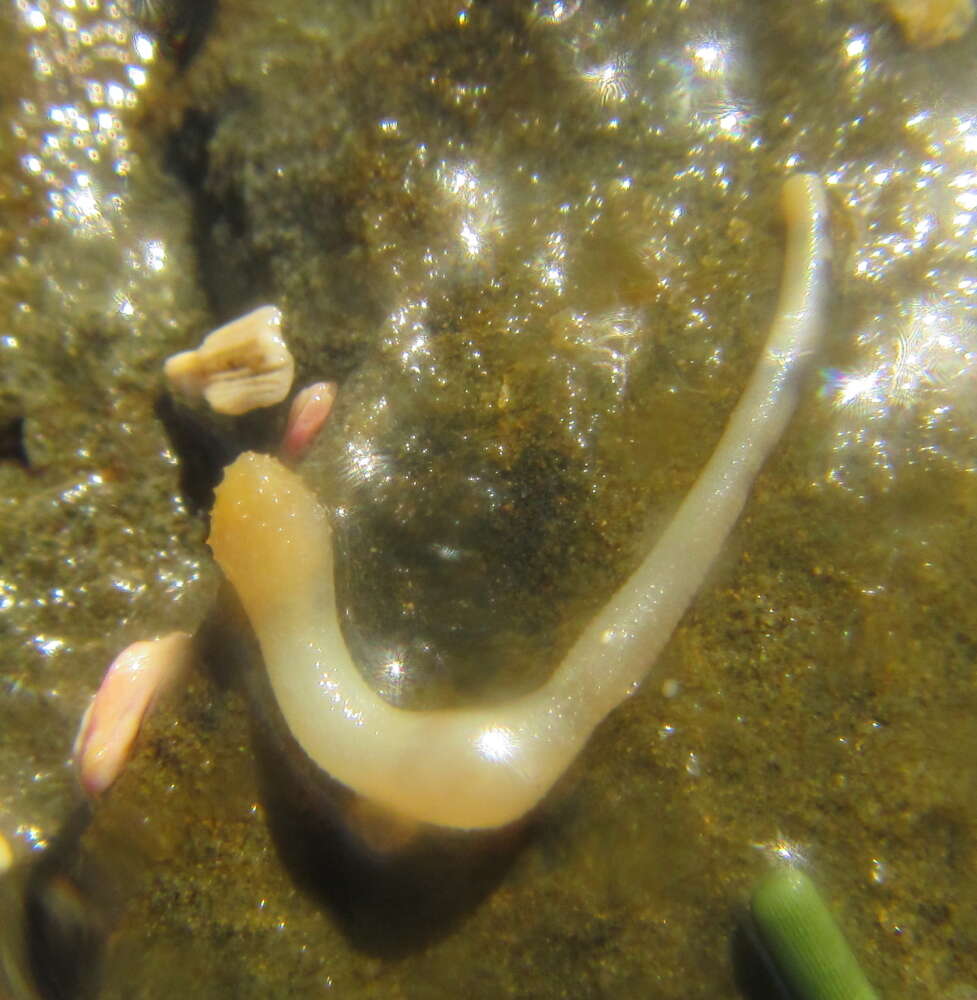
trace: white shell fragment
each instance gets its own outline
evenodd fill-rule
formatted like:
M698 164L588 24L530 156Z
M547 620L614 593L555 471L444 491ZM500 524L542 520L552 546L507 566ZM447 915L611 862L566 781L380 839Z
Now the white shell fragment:
M259 308L219 328L207 336L196 350L178 353L167 360L163 372L173 391L189 397L202 396L215 412L236 416L279 403L289 394L294 376L294 359L280 334L281 314L276 307L268 305Z
M161 695L184 675L191 661L192 639L187 633L174 632L162 638L133 643L117 656L110 666L81 722L72 751L83 789L93 796L98 796L114 782L123 768L143 722Z
M408 711L387 703L362 679L346 643L334 577L331 532L327 513L300 476L269 456L245 452L228 468L216 494L209 543L224 573L236 589L260 643L274 693L293 736L309 757L338 781L403 818L454 828L491 828L514 822L535 806L560 777L604 717L639 687L723 546L748 497L754 478L792 417L806 363L819 344L823 320L828 251L825 194L817 178L801 174L786 181L783 200L787 224L787 251L777 315L754 371L713 454L673 518L643 561L584 629L548 682L509 702L459 709Z

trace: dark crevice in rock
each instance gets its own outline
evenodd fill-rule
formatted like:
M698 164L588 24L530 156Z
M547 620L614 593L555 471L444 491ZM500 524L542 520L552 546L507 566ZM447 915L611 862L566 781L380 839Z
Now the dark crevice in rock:
M0 461L12 461L27 469L31 466L24 439L25 418L21 416L0 419Z
M0 393L0 461L7 461L16 463L28 470L31 466L25 435L26 420L20 399L10 393Z
M211 182L210 147L222 116L244 98L242 94L229 96L220 114L211 114L192 109L187 112L180 127L170 136L165 148L164 163L166 169L184 185L192 200L192 241L196 251L200 281L216 319L221 322L232 319L263 303L275 300L267 257L255 252L245 203L237 187L229 184L218 187Z

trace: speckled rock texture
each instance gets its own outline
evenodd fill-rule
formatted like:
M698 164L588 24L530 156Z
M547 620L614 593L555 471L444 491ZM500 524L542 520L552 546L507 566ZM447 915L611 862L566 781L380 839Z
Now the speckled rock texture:
M977 34L920 52L876 2L393 3L114 3L97 0L19 0L0 12L0 248L0 827L18 862L0 886L0 978L13 996L32 996L23 971L46 962L40 996L422 998L761 998L741 930L750 885L774 863L806 864L882 996L966 996L977 984L977 607L975 515L977 327L977 120L972 113ZM219 586L204 543L208 485L221 458L280 432L282 408L233 422L175 408L162 396L161 362L262 301L279 304L301 383L339 379L338 411L304 470L334 511L352 648L378 690L406 706L467 703L531 688L647 547L708 456L752 366L774 308L783 246L775 195L793 170L818 172L830 191L834 253L829 331L792 428L761 476L724 555L641 691L610 717L537 815L519 829L481 837L427 833L413 840L283 754L245 624ZM202 626L200 663L186 691L156 715L118 786L86 813L67 760L77 722L111 655L137 637Z

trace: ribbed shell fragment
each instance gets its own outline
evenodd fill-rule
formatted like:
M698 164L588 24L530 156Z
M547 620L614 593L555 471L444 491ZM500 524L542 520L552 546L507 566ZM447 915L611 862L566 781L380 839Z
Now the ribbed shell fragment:
M165 363L164 374L171 389L178 394L190 397L203 397L212 409L219 413L236 416L280 403L289 394L294 377L294 360L281 335L281 313L271 305L261 307L219 328L204 339L198 348L171 356Z

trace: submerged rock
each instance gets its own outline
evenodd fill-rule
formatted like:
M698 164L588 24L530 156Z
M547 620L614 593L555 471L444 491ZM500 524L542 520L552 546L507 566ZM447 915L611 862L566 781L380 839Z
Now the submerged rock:
M701 467L753 363L774 299L781 249L771 205L785 173L811 169L827 178L837 215L833 338L789 442L763 478L725 561L664 657L671 699L647 689L604 726L522 850L475 872L444 844L393 878L388 861L353 872L340 834L305 855L276 801L275 777L259 781L239 700L199 677L172 722L160 721L82 839L81 852L114 859L128 909L106 957L104 995L308 995L335 987L355 996L734 995L727 943L731 913L771 853L807 850L881 993L921 999L977 977L972 865L975 842L973 650L975 646L972 377L974 356L972 38L933 54L909 50L879 4L632 3L346 4L225 0L185 72L142 59L121 7L18 6L5 11L3 89L17 142L1 152L13 221L4 233L2 387L23 404L24 462L0 460L4 497L2 826L20 857L52 836L71 790L64 760L87 694L116 650L148 632L191 625L206 603L208 571L151 398L162 359L260 301L279 304L300 380L342 379L338 420L309 467L345 473L329 502L345 511L341 557L360 663L386 696L410 704L469 701L532 685L540 677L505 675L502 652L532 652L544 673L581 620L623 575ZM458 668L473 643L497 669L473 676ZM85 29L107 33L79 64Z

